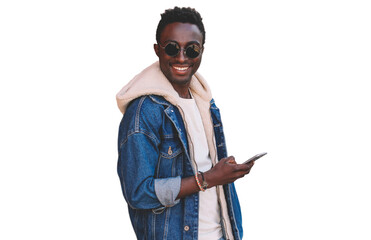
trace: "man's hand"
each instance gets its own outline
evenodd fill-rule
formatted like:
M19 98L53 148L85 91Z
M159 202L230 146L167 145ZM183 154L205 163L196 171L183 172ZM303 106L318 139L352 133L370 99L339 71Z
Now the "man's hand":
M209 187L212 187L218 185L222 185L234 182L236 180L243 177L250 172L250 171L254 164L254 161L250 162L247 164L237 164L233 156L229 156L229 157L221 159L213 168L208 171L204 173L205 179L208 183Z
M247 164L237 164L233 156L221 159L213 168L208 171L204 173L205 180L208 184L208 188L215 187L213 186L227 184L233 182L249 173L251 169L254 164L254 161L250 162ZM200 191L200 190L197 184L194 176L190 176L182 179L181 182L181 186L179 194L178 193L177 199L183 198L187 196L195 193ZM201 175L198 177L201 178Z

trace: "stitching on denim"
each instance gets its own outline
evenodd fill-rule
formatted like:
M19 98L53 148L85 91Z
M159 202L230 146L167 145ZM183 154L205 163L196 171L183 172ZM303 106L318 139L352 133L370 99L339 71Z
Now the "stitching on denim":
M163 157L167 159L171 159L176 157L177 156L182 152L183 152L182 148L179 149L171 155L170 155L160 152L161 157Z
M165 135L163 135L162 134L161 139L168 139L175 138L175 135L173 134L169 134Z
M127 142L130 136L138 134L143 134L152 139L157 144L159 143L158 139L150 133L143 130L138 130L140 131L134 132L129 133L127 137L120 143L120 148Z
M119 145L121 149L121 147L126 141L127 141L128 137L134 133L134 131L133 130L129 130L127 135L126 138L125 138L121 141Z
M169 217L171 209L172 208L166 208L165 215L165 221L164 234L163 239L167 239L168 228L169 224Z
M142 96L144 97L141 97L139 104L138 104L136 113L135 118L135 131L138 132L139 130L139 117L141 109L141 107L146 97L147 96Z
M147 136L153 140L154 140L156 144L159 144L160 141L155 136L149 132L142 130L137 133L141 133Z
M159 156L158 159L158 161L155 174L156 174L155 177L158 178L160 165L161 163L161 156Z
M180 141L182 145L182 148L185 149L185 154L190 161L190 157L187 149L187 142L184 142L181 136L182 136L182 132L176 127L176 130L178 134ZM165 111L165 113L168 118L172 123L174 126L179 126L179 124L176 124L174 120L174 119L171 118L171 117L167 111Z
M130 198L127 198L127 193L125 185L126 185L124 179L122 179L123 184L121 185L123 189L123 193L126 198L128 199ZM128 200L127 203L128 204L130 208L135 209L137 208L134 208ZM120 175L121 176L123 176L123 168L121 168Z
M180 165L180 171L179 171L181 178L183 176L184 162L185 160L186 162L186 157L183 153L182 158L179 159L180 162L181 160Z
M171 176L174 177L176 173L175 167L176 168L177 159L174 159L174 161L172 161L172 163Z
M149 98L156 103L163 105L170 106L170 105L166 100L158 99L155 97L160 95L148 95Z
M233 217L233 219L235 227L235 232L236 230L238 237L237 235L238 239L241 239L237 224L235 215L234 213L233 204L231 203L232 199L231 194L231 186L229 183L228 186L229 198L230 203L229 205L231 206L231 210Z
M138 215L138 211L135 211L134 216L134 229L138 229L137 228L139 216Z
M156 240L155 230L156 226L156 214L152 213L152 225L153 223L152 228L152 232L153 240Z
M123 167L121 167L120 170L119 176L120 176L120 180L122 180L122 184L121 184L124 196L127 199L127 203L130 208L135 209L128 200L130 198L127 198L127 193L125 185L126 186L125 180L122 178L121 177L122 175L123 177ZM120 149L122 145L124 141L120 143ZM120 152L119 155L120 157Z

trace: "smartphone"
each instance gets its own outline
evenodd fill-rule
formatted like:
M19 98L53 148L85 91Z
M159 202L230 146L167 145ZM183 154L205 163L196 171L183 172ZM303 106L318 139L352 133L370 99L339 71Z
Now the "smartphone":
M258 160L260 158L267 154L267 152L262 152L264 153L260 153L252 157L244 162L242 163L245 164L246 164L252 161Z

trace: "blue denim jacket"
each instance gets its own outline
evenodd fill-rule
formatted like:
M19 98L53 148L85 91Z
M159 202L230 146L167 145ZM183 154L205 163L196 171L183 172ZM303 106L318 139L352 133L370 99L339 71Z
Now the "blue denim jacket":
M194 176L189 154L186 130L179 109L171 104L162 97L154 95L148 95L133 100L128 107L122 119L119 130L118 145L119 156L118 161L118 174L120 178L123 194L127 202L131 221L135 232L138 239L150 239L154 240L165 239L180 239L189 240L198 238L198 210L199 198L198 193L191 195L179 200L175 200L179 192L181 178ZM223 185L233 233L236 240L242 239L243 234L241 212L239 203L234 184ZM212 99L210 109L214 128L218 159L226 157L227 153L219 109L218 109Z

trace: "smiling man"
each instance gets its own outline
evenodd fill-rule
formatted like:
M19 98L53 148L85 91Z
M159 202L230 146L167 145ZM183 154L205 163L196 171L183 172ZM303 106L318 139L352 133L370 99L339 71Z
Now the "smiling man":
M200 14L192 8L175 8L162 13L157 29L154 49L159 60L134 77L117 95L117 103L123 115L119 130L118 145L118 171L124 196L127 202L132 225L138 239L205 239L209 240L230 239L242 239L243 234L240 207L233 182L249 173L254 163L244 164L237 164L232 156L227 156L222 124L219 111L215 104L207 83L197 71L201 62L205 41L205 31Z

